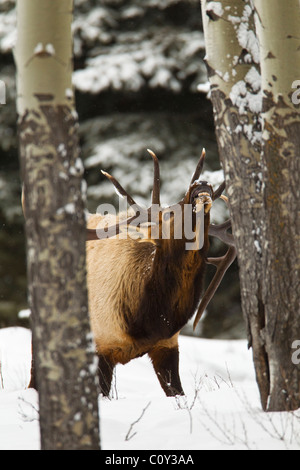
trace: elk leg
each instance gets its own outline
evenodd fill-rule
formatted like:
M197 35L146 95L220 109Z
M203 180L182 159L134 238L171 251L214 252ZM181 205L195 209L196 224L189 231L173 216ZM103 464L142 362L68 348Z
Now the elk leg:
M100 355L98 355L98 372L100 389L103 396L108 397L110 391L112 380L114 367L115 365L108 356Z
M174 347L170 348L166 347L157 347L159 348L154 348L148 352L148 354L152 361L153 366L161 386L167 396L185 395L181 383L179 375L179 354L178 347Z

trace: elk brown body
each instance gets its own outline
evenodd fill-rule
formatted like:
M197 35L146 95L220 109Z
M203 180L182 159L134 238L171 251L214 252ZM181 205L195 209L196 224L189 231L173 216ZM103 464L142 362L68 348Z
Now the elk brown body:
M122 235L122 229L135 219L134 212L110 220L109 227L118 227L111 238L105 231L99 236L99 229L107 224L107 220L99 214L91 215L88 221L87 262L90 319L99 361L99 384L103 395L109 395L114 368L118 363L125 364L135 358L148 353L159 381L167 396L184 394L179 375L179 361L178 338L180 331L198 309L197 322L216 289L224 273L235 257L234 243L227 232L229 224L219 230L215 225L213 235L230 240L229 256L215 259L208 259L210 222L210 210L213 200L219 197L224 189L224 183L215 193L209 184L198 179L202 169L205 153L203 152L187 193L178 204L182 211L182 224L184 224L184 206L189 204L193 209L193 230L196 230L196 210L203 210L203 243L200 249L186 249L186 239L184 235L179 239L174 237L175 218L171 208L161 209L158 224L159 228L167 210L169 215L170 237L165 239L161 235L153 239L148 225L143 228L139 225L140 238L134 239ZM210 262L218 266L217 274L200 304L206 265ZM159 168L155 154L150 152L154 160L155 168L152 204L159 204ZM134 206L135 202L114 178L105 173L122 195L128 197L129 205ZM152 208L145 212L138 205L139 215L143 212L148 223Z

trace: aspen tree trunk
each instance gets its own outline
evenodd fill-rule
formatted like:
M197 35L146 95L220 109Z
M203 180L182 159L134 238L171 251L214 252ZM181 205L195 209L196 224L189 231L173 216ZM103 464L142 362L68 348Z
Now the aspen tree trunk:
M255 0L254 4L257 12L257 30L261 51L261 66L263 101L263 151L262 156L265 169L265 190L266 220L265 243L263 247L264 289L264 312L266 324L263 336L267 353L270 372L270 399L268 405L269 410L295 409L300 407L300 366L291 361L293 342L300 339L300 113L300 107L293 98L293 82L300 78L300 2L296 0L285 2L281 0Z
M219 2L201 0L204 32L206 44L206 58L211 87L211 98L213 104L218 145L225 174L239 262L242 306L248 329L249 346L252 346L254 363L263 409L268 410L284 410L299 407L299 367L291 362L293 340L299 338L299 250L299 124L291 99L291 88L299 72L299 36L294 25L299 24L299 0L291 0L288 13L284 1L223 0ZM293 49L291 61L285 60L291 45ZM291 225L291 218L298 218L297 222ZM286 39L286 45L282 46L282 37ZM274 70L272 59L277 64ZM262 19L267 17L266 26Z
M263 238L263 225L264 213L262 184L261 145L261 94L259 46L255 34L254 11L249 1L237 0L223 0L219 11L214 6L217 2L202 0L202 13L206 47L206 60L211 87L211 97L213 105L217 140L226 180L227 191L230 199L230 208L233 224L233 231L237 247L240 278L242 307L247 326L249 347L252 347L257 381L260 391L262 404L265 409L269 393L268 366L265 350L261 343L260 332L265 327L263 311L262 288L263 284L261 243Z
M16 51L20 152L21 171L24 185L27 245L27 263L29 290L29 300L32 313L35 374L39 393L41 442L42 449L99 449L98 411L94 361L88 316L85 257L85 228L84 207L81 190L83 168L79 155L77 131L77 121L72 90L72 44L71 27L73 0L17 0L18 36Z

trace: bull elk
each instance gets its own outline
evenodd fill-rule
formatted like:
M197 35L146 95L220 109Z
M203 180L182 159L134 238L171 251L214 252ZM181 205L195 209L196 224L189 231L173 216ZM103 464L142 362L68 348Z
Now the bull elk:
M215 192L210 184L199 179L202 171L205 155L203 151L185 196L176 206L181 212L181 223L184 224L186 205L192 208L191 222L195 238L199 238L199 230L203 231L203 243L187 250L187 240L183 226L182 237L176 237L175 206L160 208L160 176L158 159L153 152L149 150L154 162L154 180L152 196L152 205L147 210L139 206L114 177L104 173L114 185L121 196L126 197L130 208L127 213L116 217L107 222L106 218L98 214L90 215L87 228L87 265L90 317L99 363L99 381L102 394L107 397L110 391L114 367L119 363L124 364L137 357L148 354L162 388L167 396L180 395L184 394L179 375L179 361L178 338L181 329L197 311L194 323L194 328L218 287L226 271L236 257L236 253L233 236L229 231L231 224L230 220L220 225L210 225L210 210L213 203L217 198L228 199L222 195L225 188L224 182ZM227 252L222 258L208 258L209 236L217 237L229 246ZM214 264L217 269L213 279L201 299L206 264ZM202 227L197 225L197 214L203 210ZM169 236L165 237L163 233L163 222L169 226ZM135 237L127 236L133 226L135 230ZM153 223L153 216L154 211L157 216Z

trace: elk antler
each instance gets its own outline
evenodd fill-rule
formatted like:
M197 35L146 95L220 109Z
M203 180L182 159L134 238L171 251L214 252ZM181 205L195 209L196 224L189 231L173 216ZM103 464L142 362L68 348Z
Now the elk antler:
M152 201L152 205L156 204L160 206L160 175L159 162L157 157L153 151L149 149L147 149L148 153L152 156L154 164L154 180L153 184Z
M236 252L235 243L233 235L228 232L232 225L230 219L219 225L209 225L209 235L219 238L222 241L229 246L228 250L224 256L216 258L208 258L206 261L207 264L212 264L216 266L217 270L212 280L204 294L201 301L194 321L193 327L194 331L205 309L214 295L222 280L226 272L235 259L236 257ZM228 204L228 197L221 195L225 188L225 182L223 182L219 188L214 193L213 201L220 197Z
M203 149L198 164L191 180L190 187L192 186L195 181L197 181L201 174L203 169L204 162L206 155L206 151L207 150Z
M234 246L230 246L227 252L223 257L215 258L207 258L207 264L212 264L216 266L217 270L201 301L197 314L194 321L193 327L194 331L205 309L210 301L214 295L222 280L227 270L236 258L236 249Z
M126 197L128 202L129 206L134 206L138 207L138 205L135 201L127 192L121 185L113 176L106 172L102 170L101 169L101 173L109 179L115 187L118 195L122 197Z
M122 232L122 228L130 224L135 225L139 225L143 223L151 221L151 208L145 209L138 204L134 200L114 177L103 170L102 174L106 176L114 185L118 194L122 197L126 197L129 206L133 208L135 212L135 215L113 226L102 229L87 229L86 236L87 241L103 239L118 235ZM156 205L160 206L160 172L158 159L154 152L149 149L146 149L153 159L154 165L154 177L152 197L152 205L156 204Z

